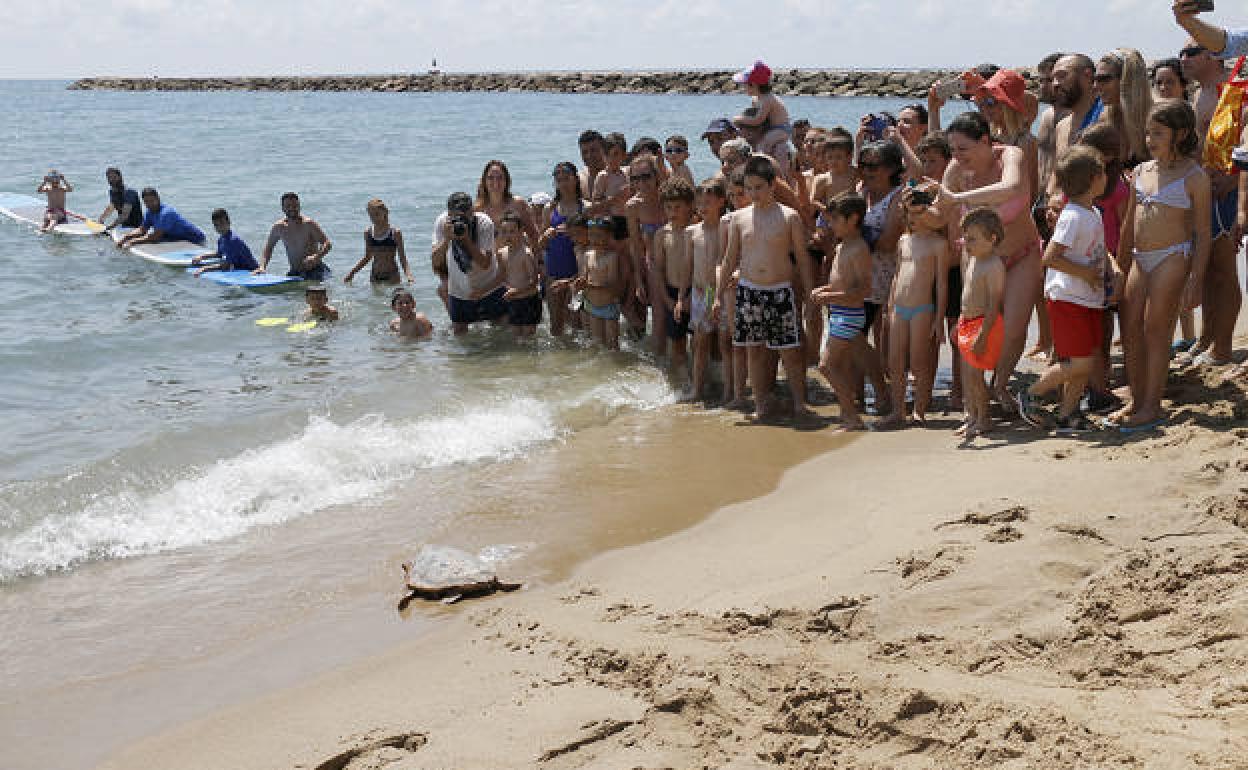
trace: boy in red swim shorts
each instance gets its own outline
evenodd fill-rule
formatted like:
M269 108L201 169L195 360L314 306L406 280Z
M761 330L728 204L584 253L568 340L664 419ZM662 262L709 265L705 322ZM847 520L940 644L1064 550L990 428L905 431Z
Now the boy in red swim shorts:
M1005 264L996 252L1004 237L1004 228L998 215L990 208L978 208L969 212L962 220L963 238L967 261L962 294L962 312L957 329L958 346L962 357L966 421L954 432L968 441L991 430L992 422L989 413L989 393L983 374L994 370L1001 351L1004 333L1001 317L1005 278Z
M1015 395L1021 416L1032 425L1039 427L1045 422L1034 403L1035 398L1058 388L1063 389L1057 422L1057 433L1067 435L1084 432L1092 428L1079 411L1079 404L1102 341L1102 318L1106 298L1105 281L1108 258L1101 215L1092 202L1104 192L1107 179L1102 159L1098 152L1090 147L1077 146L1068 150L1058 159L1055 170L1056 182L1068 200L1059 217L1044 255L1046 269L1045 294L1054 341L1055 361L1029 389Z

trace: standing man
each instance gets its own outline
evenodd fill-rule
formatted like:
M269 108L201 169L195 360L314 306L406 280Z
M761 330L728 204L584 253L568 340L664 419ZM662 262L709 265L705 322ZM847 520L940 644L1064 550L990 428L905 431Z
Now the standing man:
M727 118L718 118L711 121L701 138L708 142L712 154L716 159L720 158L720 149L725 142L738 136L738 132L732 121Z
M1053 105L1067 111L1053 131L1054 158L1060 158L1064 152L1079 143L1079 138L1088 127L1096 124L1106 109L1099 96L1092 93L1092 79L1096 72L1096 65L1086 56L1080 53L1070 53L1057 60L1053 67ZM1049 192L1057 192L1056 180L1048 179Z
M498 322L507 315L507 307L503 298L507 290L504 271L500 269L495 252L495 228L488 214L474 211L472 198L465 192L457 192L448 197L446 212L439 215L433 226L431 261L433 272L443 281L438 294L444 297L451 320L454 334L459 335L467 332L470 324L480 321Z
M1042 192L1048 188L1057 155L1056 148L1056 127L1059 121L1068 114L1068 110L1056 104L1053 73L1057 61L1062 58L1062 53L1052 53L1044 58L1037 66L1036 75L1038 86L1038 101L1045 106L1038 125L1036 134L1039 171L1039 189L1042 193L1036 202L1038 209L1043 209L1045 198Z
M109 186L109 195L110 203L99 217L98 221L103 222L111 213L116 213L116 219L105 227L106 232L118 227L129 228L137 228L142 224L143 213L139 195L134 189L126 187L121 172L117 168L111 167L106 170L106 180Z
M142 190L142 201L147 210L138 228L117 242L118 248L124 249L134 245L172 241L185 241L204 246L207 237L201 230L184 218L170 205L162 204L159 194L154 188L149 187Z
M582 191L582 198L587 199L592 198L593 186L598 174L606 167L604 138L598 131L590 129L582 132L578 140L578 146L584 167L578 172Z
M282 194L281 205L284 216L273 225L263 250L260 267L254 272L264 273L272 257L275 245L281 241L285 249L289 264L288 276L310 281L323 282L331 276L331 270L323 260L332 248L332 243L316 221L302 214L299 196L294 191Z
M1240 241L1240 227L1237 221L1239 174L1206 167L1212 190L1211 210L1212 218L1210 258L1206 269L1202 306L1202 322L1200 337L1188 354L1194 363L1221 366L1231 362L1233 335L1242 300L1237 272L1236 257ZM1194 103L1197 132L1203 149L1209 126L1219 99L1221 86L1230 77L1222 61L1216 58L1192 36L1178 55L1184 75L1200 85Z

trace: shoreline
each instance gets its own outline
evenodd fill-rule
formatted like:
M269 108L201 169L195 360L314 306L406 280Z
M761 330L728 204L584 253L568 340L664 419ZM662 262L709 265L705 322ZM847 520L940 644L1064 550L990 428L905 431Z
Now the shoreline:
M95 77L80 79L67 86L68 90L163 91L317 91L430 92L521 92L622 94L733 94L742 88L732 81L734 70L688 71L509 73L478 73L296 76L267 76L180 78ZM930 85L936 80L960 74L967 69L835 70L775 70L774 91L781 96L843 96L893 98L925 98ZM1035 78L1030 68L1018 69L1032 86Z
M130 746L102 767L246 768L378 766L401 770L454 766L507 768L638 767L820 768L834 757L865 768L1085 766L1112 767L1231 766L1248 748L1241 726L1248 707L1248 621L1236 603L1239 581L1248 576L1246 392L1236 388L1192 406L1162 434L1136 440L1072 441L1007 430L992 451L953 452L946 430L887 432L808 460L787 472L773 493L721 509L701 523L660 540L607 552L585 562L563 583L458 607L451 623L380 655Z

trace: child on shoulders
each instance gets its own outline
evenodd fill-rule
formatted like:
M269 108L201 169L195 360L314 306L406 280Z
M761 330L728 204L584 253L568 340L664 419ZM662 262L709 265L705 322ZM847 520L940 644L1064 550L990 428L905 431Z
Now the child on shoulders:
M788 156L783 147L792 138L793 128L788 111L783 103L772 91L772 71L762 60L758 60L751 68L738 73L732 78L737 84L744 84L757 112L748 116L744 114L736 117L733 122L740 126L757 126L763 131L761 140L756 148L758 152L777 159Z

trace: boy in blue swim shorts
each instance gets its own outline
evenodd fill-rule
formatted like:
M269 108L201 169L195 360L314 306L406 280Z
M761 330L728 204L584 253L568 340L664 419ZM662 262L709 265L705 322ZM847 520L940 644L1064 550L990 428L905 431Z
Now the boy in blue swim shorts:
M872 256L862 233L862 226L867 207L865 199L855 193L843 193L830 201L825 215L834 236L839 242L830 270L828 283L813 290L810 297L814 304L828 306L827 339L820 367L821 372L835 390L840 408L843 431L860 431L866 428L858 412L856 401L858 364L862 363L877 395L887 393L878 357L870 354L864 333L866 325L865 298L871 289L872 273Z

